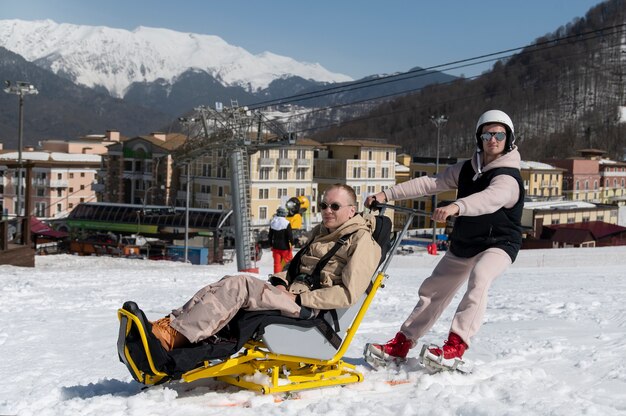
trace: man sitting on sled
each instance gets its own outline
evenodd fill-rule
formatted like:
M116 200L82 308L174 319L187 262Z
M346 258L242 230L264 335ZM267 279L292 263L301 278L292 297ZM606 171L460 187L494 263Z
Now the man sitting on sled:
M246 275L226 276L217 282L200 289L190 300L167 316L152 323L152 332L167 351L206 339L217 333L241 310L253 311L278 310L285 316L308 319L315 317L320 310L343 308L353 305L366 290L380 262L381 248L371 235L376 223L356 214L356 194L350 186L336 183L326 191L319 206L323 222L311 231L309 243L298 252L287 270L271 276L268 282Z

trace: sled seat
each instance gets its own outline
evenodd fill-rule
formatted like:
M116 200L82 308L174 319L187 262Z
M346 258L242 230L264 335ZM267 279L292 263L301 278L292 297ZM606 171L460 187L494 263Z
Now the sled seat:
M374 297L386 278L385 271L402 236L406 231L416 210L411 214L402 231L392 238L391 221L383 214L376 216L377 225L374 237L381 246L383 255L379 266L367 290L356 303L347 308L323 312L314 320L304 320L282 316L276 311L251 312L241 311L229 324L226 332L218 334L218 342L204 342L188 348L180 348L166 353L152 334L150 324L133 302L128 302L118 312L120 327L118 342L118 354L136 380L148 386L175 379L190 382L207 378L215 378L233 385L267 394L359 382L363 380L363 376L353 365L342 360Z

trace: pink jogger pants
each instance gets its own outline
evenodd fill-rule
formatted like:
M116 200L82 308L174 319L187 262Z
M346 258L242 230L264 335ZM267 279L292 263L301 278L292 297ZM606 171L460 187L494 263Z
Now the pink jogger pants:
M419 289L419 301L410 315L402 325L401 332L415 343L420 338L431 328L452 300L458 290L467 281L468 287L457 309L452 322L451 331L459 335L469 347L471 337L477 333L482 323L486 309L488 291L493 281L504 272L511 263L510 257L502 250L497 248L491 248L471 258L465 258L457 257L448 250L430 275L422 284Z

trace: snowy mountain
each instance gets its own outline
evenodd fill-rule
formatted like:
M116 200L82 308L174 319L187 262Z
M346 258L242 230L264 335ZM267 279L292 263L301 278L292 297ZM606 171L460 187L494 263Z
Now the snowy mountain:
M323 83L351 81L349 76L328 71L319 64L299 62L287 57L265 52L255 55L242 48L229 44L217 36L178 32L166 29L139 27L132 31L101 26L88 26L68 24L59 24L51 20L28 21L18 20L0 20L0 45L49 70L78 84L93 88L103 88L115 97L124 97L128 89L135 83L150 83L157 82L161 85L173 85L181 75L190 72L205 73L216 79L225 87L239 86L250 92L256 92L269 86L273 81L294 76Z

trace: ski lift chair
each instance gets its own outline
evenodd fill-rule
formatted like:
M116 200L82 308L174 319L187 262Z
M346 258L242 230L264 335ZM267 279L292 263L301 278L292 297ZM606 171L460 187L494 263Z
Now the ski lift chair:
M377 218L376 230L385 230L376 238L385 253L368 289L353 306L343 309L336 309L336 314L329 311L313 320L304 320L282 316L276 311L250 312L242 311L231 322L228 334L219 342L203 342L191 348L181 348L166 352L152 334L150 324L143 313L134 302L126 302L118 312L120 327L118 342L118 355L137 381L146 385L153 385L177 379L187 382L208 378L214 378L236 386L268 394L359 382L363 380L363 376L353 365L342 360L377 291L387 277L385 272L402 238L415 216L422 212L380 203L381 211ZM403 229L391 238L391 220L382 214L386 207L408 213Z

